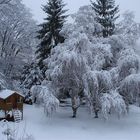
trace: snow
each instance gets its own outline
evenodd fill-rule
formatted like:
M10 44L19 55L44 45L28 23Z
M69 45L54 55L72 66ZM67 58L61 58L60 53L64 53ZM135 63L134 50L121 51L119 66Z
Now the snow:
M24 96L22 94L18 93L15 91L10 90L6 89L5 90L1 90L0 93L0 98L5 99L12 95L12 94L16 93L22 96Z
M5 112L2 110L0 110L0 118L5 118Z
M129 114L119 119L112 117L107 121L101 118L97 119L92 118L85 107L81 107L79 110L77 118L73 119L71 116L71 108L69 107L61 107L59 111L56 115L51 118L46 118L42 109L43 108L37 108L33 106L31 106L25 105L24 110L24 121L23 121L19 124L14 124L18 126L14 126L13 122L9 124L11 124L11 126L18 128L18 132L19 130L21 134L22 133L26 127L25 131L34 136L35 140L47 140L45 139L52 140L86 140L84 139L91 140L112 140L110 139L117 140L139 140L140 136L140 108L133 106L130 107L130 111ZM6 136L4 136L0 133L0 139L6 140ZM2 123L0 121L0 132L2 131L3 131L3 128L1 127Z
M14 93L14 91L8 90L7 89L5 90L0 91L0 98L5 99L10 96Z

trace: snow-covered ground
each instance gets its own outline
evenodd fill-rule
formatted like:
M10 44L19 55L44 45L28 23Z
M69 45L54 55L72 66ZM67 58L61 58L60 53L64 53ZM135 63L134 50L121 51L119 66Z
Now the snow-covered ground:
M139 38L136 43L136 46L134 48L137 54L140 55L140 38Z
M24 108L24 121L23 121L19 124L10 123L10 124L13 128L18 130L18 133L20 133L24 134L24 131L28 132L28 134L32 134L34 136L35 140L139 140L140 138L140 108L139 108L132 106L130 108L130 113L126 116L122 117L124 118L119 119L112 117L108 120L106 121L100 118L101 119L96 119L92 118L85 107L80 108L77 118L72 119L74 118L71 117L72 113L70 107L61 107L59 111L56 115L51 118L48 118L44 116L43 109L32 106L25 105ZM0 123L0 140L6 140L6 137L1 134L3 130L2 125L2 123Z

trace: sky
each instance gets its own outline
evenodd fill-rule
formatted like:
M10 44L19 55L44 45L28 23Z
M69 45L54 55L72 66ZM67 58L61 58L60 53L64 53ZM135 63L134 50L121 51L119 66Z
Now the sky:
M31 9L31 13L33 14L33 18L40 23L42 22L44 17L45 17L45 15L41 8L41 5L45 4L47 0L23 0L23 2L27 7ZM140 0L116 0L116 4L119 4L120 6L120 12L122 13L128 10L131 11L133 11L135 14L137 23L138 22L140 22ZM69 9L68 14L71 14L76 12L79 8L81 6L90 4L90 0L63 0L67 5L66 9Z

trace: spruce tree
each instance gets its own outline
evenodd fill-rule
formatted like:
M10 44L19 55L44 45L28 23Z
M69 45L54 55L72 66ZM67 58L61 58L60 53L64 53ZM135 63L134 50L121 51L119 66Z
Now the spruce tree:
M30 90L33 85L41 85L41 83L44 79L42 75L42 73L37 64L33 63L32 63L30 67L28 66L25 67L24 75L21 80L22 80L21 84L21 88L22 88L26 91L27 89L27 92ZM26 93L24 94L29 94L27 93Z
M117 6L119 5L115 6L115 0L96 0L96 2L91 1L91 5L95 12L97 16L97 20L103 27L103 31L102 33L103 37L107 37L113 35L115 28L115 24L116 18L117 20L119 16L118 14L119 10L119 6Z
M58 43L62 43L64 42L64 38L60 33L61 30L65 21L66 21L67 15L66 17L65 12L68 10L64 10L65 5L62 0L48 0L47 4L43 6L42 10L46 13L47 17L43 19L45 20L44 23L40 24L40 30L38 32L38 39L40 39L41 43L38 45L36 53L37 54L38 64L41 70L45 66L43 65L43 61L50 55L51 49L57 45Z
M28 76L29 75L31 70L33 69L34 63L28 63L30 64L25 64L21 73L20 83L22 86L22 84Z

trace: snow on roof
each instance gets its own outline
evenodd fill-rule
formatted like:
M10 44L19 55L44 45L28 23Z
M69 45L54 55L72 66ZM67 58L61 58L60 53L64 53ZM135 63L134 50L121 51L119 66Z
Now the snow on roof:
M23 95L15 91L10 90L6 89L5 90L1 90L0 93L0 98L5 99L9 97L10 96L15 93L20 94L18 95L25 97Z

